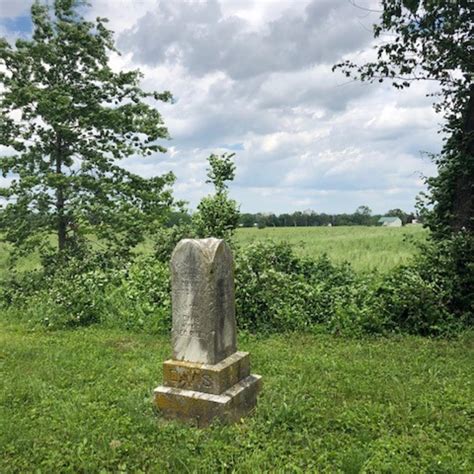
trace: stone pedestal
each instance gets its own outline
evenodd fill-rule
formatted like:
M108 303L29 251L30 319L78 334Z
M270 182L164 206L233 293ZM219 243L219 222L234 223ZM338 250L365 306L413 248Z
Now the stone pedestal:
M191 421L200 427L208 424L213 418L217 417L224 421L235 421L248 414L256 404L257 395L261 388L261 377L257 375L250 375L249 354L244 352L237 352L217 364L206 364L172 360L165 361L163 365L163 385L155 389L154 393L155 403L165 417Z
M232 256L229 248L224 241L216 239L206 239L196 240L186 239L177 244L171 259L173 326L172 331L173 359L163 362L163 385L154 390L154 402L164 417L190 421L203 427L216 417L224 421L234 421L249 413L255 405L257 396L262 384L260 376L250 374L249 353L236 351L235 301Z

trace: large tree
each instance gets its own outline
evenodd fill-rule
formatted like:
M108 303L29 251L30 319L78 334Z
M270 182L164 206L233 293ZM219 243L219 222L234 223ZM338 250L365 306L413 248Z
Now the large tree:
M372 82L390 80L395 87L402 89L409 86L415 81L436 81L439 85L435 107L438 112L442 112L445 118L443 129L445 142L442 152L434 158L438 166L438 177L428 179L429 193L429 204L433 207L426 220L436 236L441 237L460 230L474 231L474 84L473 80L474 66L474 3L470 0L381 0L380 21L374 27L374 37L380 40L376 47L376 60L360 65L347 60L334 67L341 68L349 76Z
M30 40L18 39L14 45L0 37L0 142L9 155L0 157L0 168L3 176L11 182L0 191L7 203L1 215L5 238L20 248L30 248L48 240L43 237L56 233L59 251L66 248L81 236L93 233L95 237L129 248L142 238L144 232L159 221L172 202L169 186L174 180L171 174L145 179L119 166L118 161L128 157L147 156L165 150L158 141L169 137L161 116L152 105L152 101L171 101L171 93L145 92L140 87L141 71L115 72L109 64L110 53L115 51L112 32L106 28L106 19L98 18L94 21L87 21L77 13L87 4L80 0L55 0L53 4L36 1L31 8L33 34Z

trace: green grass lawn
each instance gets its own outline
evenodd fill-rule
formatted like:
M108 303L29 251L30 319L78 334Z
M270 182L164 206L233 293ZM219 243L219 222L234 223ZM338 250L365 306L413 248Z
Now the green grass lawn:
M311 257L326 253L336 262L349 261L356 270L363 271L378 270L384 272L399 264L408 262L416 251L416 243L424 241L428 235L427 230L418 225L399 228L367 227L363 226L317 227L297 227L257 229L253 228L242 228L237 230L237 241L243 244L247 244L256 241L270 239L289 242L299 255Z
M457 340L433 340L415 337L367 340L349 340L326 335L289 335L264 338L241 337L239 349L251 351L253 371L264 376L264 388L254 415L232 426L215 425L201 430L162 420L152 408L150 391L161 382L161 362L170 355L169 338L92 328L59 332L28 331L25 327L0 323L0 472L84 472L255 472L259 471L300 472L367 472L408 473L431 472L474 473L472 432L474 359L472 332Z

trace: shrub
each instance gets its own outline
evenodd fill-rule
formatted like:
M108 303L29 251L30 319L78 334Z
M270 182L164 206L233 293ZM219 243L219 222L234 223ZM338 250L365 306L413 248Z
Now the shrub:
M125 270L121 272L117 285L109 290L107 310L103 316L104 323L109 326L130 329L141 330L152 333L163 333L169 331L171 327L171 295L169 266L153 257L140 257Z
M51 261L40 271L23 274L16 274L3 285L2 302L4 307L9 309L10 314L50 328L67 328L101 323L111 327L120 327L146 330L150 332L161 332L169 329L171 320L171 309L168 265L163 263L152 257L139 257L131 264L104 265L103 254L90 250L78 256L71 256L55 264Z
M63 271L48 276L42 271L38 271L31 275L17 275L8 282L4 283L5 287L2 297L3 306L21 317L34 323L40 323L52 328L84 326L99 322L106 308L105 290L111 283L112 274L97 270L90 270L75 274L66 266Z
M161 228L153 237L153 248L154 256L160 261L166 263L170 262L171 255L175 247L179 241L185 238L192 238L196 237L196 232L193 227L193 226L187 223L180 223L182 224L175 225L169 228Z
M397 268L384 278L379 286L375 291L375 298L371 310L379 313L383 323L379 330L384 330L424 335L430 335L445 332L452 326L452 317L447 308L447 303L449 296L444 288L436 283L423 278L417 265Z
M473 325L474 305L474 239L466 233L459 234L443 241L433 241L422 245L419 253L412 264L396 268L380 279L373 279L365 284L361 278L352 288L353 302L340 307L336 310L336 316L330 325L332 330L339 332L364 333L388 333L399 332L423 335L448 335Z
M336 302L348 294L347 287L353 279L353 274L347 265L333 265L325 255L321 256L318 260L313 261L297 258L288 243L261 242L238 250L236 257L236 281L237 295L236 302L237 320L239 327L255 331L279 331L309 329L317 323L328 321L333 315Z
M466 232L460 232L447 239L431 242L423 246L417 261L417 267L422 278L442 288L445 295L446 308L456 319L458 324L465 325L473 325L474 321L474 236Z
M202 198L192 219L196 235L202 238L215 237L230 240L238 225L240 217L239 207L236 201L230 198L228 192L226 182L234 180L235 172L235 165L233 161L234 154L229 154L225 153L219 156L213 154L209 156L208 161L210 166L207 170L208 180L205 182L214 184L215 194Z
M266 241L235 249L236 311L238 328L254 332L312 331L322 327L336 334L349 335L403 333L426 335L447 335L473 324L474 293L473 241L464 235L459 235L448 241L427 244L412 264L397 268L386 275L356 275L348 264L334 264L324 254L313 260L297 257L289 244ZM137 257L131 264L89 249L60 260L45 259L43 270L20 275L16 273L2 285L2 302L11 315L43 324L50 328L73 327L100 323L110 327L119 327L150 332L167 332L171 325L170 275L167 256L172 248L169 244L159 256ZM168 230L177 239L181 229Z

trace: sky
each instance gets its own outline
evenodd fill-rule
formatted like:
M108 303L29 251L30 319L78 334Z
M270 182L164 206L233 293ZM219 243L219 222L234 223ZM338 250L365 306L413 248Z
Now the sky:
M150 157L126 159L122 165L143 176L155 176L171 170L176 175L175 196L188 202L191 209L212 189L206 181L207 157L212 153L235 152L236 176L230 187L230 195L240 203L242 212L288 212L308 210L331 213L352 212L360 205L367 205L377 214L395 208L413 211L416 195L425 188L423 178L437 172L427 155L441 151L441 136L437 133L442 119L432 110L433 83L418 83L402 92L385 83L369 84L350 80L340 73L331 71L332 65L346 58L362 63L374 56L372 25L378 21L377 0L317 0L89 0L91 6L85 13L86 18L107 17L121 55L112 54L110 60L114 69L141 69L144 74L143 89L172 91L174 104L156 103L172 138L164 144L168 152ZM31 34L29 15L31 0L0 0L0 34L10 39Z

